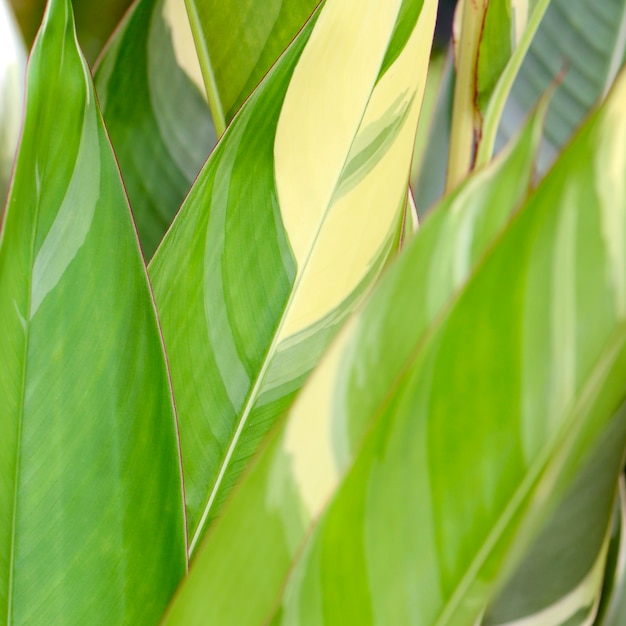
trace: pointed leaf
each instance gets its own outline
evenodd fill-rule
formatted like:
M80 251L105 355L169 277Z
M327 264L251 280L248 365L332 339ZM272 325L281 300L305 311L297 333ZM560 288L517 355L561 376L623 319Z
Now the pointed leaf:
M295 36L321 0L185 0L196 39L197 47L205 83L218 134L222 133L240 107Z
M96 85L105 120L120 166L129 197L145 257L150 259L174 217L216 140L209 109L192 77L202 84L192 38L183 2L168 0L139 0L119 27L100 60L96 74Z
M150 268L172 370L172 378L180 419L192 551L244 466L275 419L285 410L336 330L375 279L398 242L403 219L413 142L434 26L436 2L426 0L410 32L402 39L392 38L402 2L398 0L385 3L333 0L308 24L234 120L205 167ZM379 74L390 43L405 45L387 72Z
M354 410L368 416L368 403L384 399L411 351L422 341L429 326L439 317L456 291L465 283L473 268L507 223L511 213L525 196L531 177L534 151L540 139L541 115L537 116L506 155L469 179L429 216L376 291L381 307L371 302L343 331L305 387L285 429L284 425L261 453L209 533L169 613L168 623L175 624L263 624L278 600L287 575L299 557L302 546L341 480L327 464L329 452L319 438L320 432L330 434L328 385L337 384L337 402L355 403ZM377 370L362 406L351 388L360 382L360 372L370 373ZM339 472L343 474L352 461L346 448L348 433L340 428L336 433L343 441L336 448L347 453ZM346 341L355 335L355 325L371 330L362 332L346 353ZM343 370L342 363L360 363L352 377ZM363 426L349 435L357 441L367 426ZM410 313L412 322L399 327L395 325ZM432 272L418 271L432 262ZM321 388L323 392L320 405L315 397ZM357 618L344 623L361 623ZM303 453L305 439L309 444ZM391 620L383 623L405 623Z
M552 0L523 64L506 106L499 131L499 142L501 146L518 126L522 118L555 79L562 74L564 80L556 90L546 126L546 135L539 161L540 170L545 171L595 102L605 95L626 58L626 0Z
M21 126L26 55L23 43L9 5L6 0L0 0L0 219L2 215Z
M0 242L0 432L0 621L11 624L155 624L186 566L182 487L174 411L157 319L128 205L97 105L89 71L78 49L69 0L51 0L30 60L24 129Z

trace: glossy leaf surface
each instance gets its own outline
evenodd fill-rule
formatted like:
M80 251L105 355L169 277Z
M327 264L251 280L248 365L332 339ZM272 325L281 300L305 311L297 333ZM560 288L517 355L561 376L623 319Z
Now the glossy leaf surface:
M0 622L12 624L131 624L156 622L186 567L182 485L173 404L158 325L145 270L117 166L97 106L89 70L78 49L69 0L51 0L29 64L25 126L0 241L0 432Z
M121 24L99 62L96 74L96 85L105 120L120 166L136 223L145 257L150 259L215 143L216 138L208 106L201 94L202 84L184 4L173 0L139 0Z
M245 100L296 35L321 0L185 0L196 39L198 53L215 125L220 136Z
M7 0L0 0L0 217L2 216L21 125L24 86L24 78L26 54L18 29Z
M539 159L539 169L544 172L596 101L606 93L626 58L626 2L622 0L552 0L521 68L506 106L499 131L500 146L518 126L526 113L554 80L561 76L563 80L556 90L546 126L546 136Z
M342 479L328 464L330 451L324 447L324 437L335 431L345 441L336 448L342 452L339 474L343 475L354 460L343 427L336 430L330 413L333 403L328 387L336 384L336 402L359 401L359 396L348 395L352 385L368 374L368 394L364 394L363 417L372 398L383 399L408 357L466 280L476 264L507 223L511 213L524 198L530 180L534 151L539 141L541 120L538 116L507 155L482 172L476 174L429 217L376 291L378 295L357 318L356 327L370 330L355 330L355 322L343 330L299 397L286 429L283 425L250 470L206 538L188 577L172 606L167 623L176 624L259 624L266 623L280 599L286 578L301 554L302 546ZM303 615L310 607L312 619L318 612L308 601L302 603ZM353 375L342 366L359 362ZM386 347L380 353L372 352L380 340ZM352 609L350 592L341 596ZM358 610L350 623L360 623ZM350 527L356 522L352 516L345 520ZM419 272L430 263L431 271ZM388 538L395 545L396 536ZM389 544L383 540L381 550Z
M150 268L169 358L180 422L192 551L242 469L275 419L284 411L337 329L375 279L398 242L403 219L412 150L435 18L436 1L410 0L413 29L396 32L397 18L408 9L400 0L384 4L335 1L325 4L320 17L311 21L243 107L207 163ZM389 58L392 70L380 71ZM394 58L386 56L394 45Z

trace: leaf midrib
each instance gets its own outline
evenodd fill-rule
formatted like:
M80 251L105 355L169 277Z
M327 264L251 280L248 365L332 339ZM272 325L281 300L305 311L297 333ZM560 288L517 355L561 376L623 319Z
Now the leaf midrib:
M281 333L309 262L313 253L316 249L316 245L332 204L333 199L345 168L349 161L350 150L361 127L366 112L368 108L377 83L374 79L373 85L363 109L343 161L342 167L338 169L338 173L332 192L329 196L322 218L319 222L308 251L301 268L299 268L288 298L270 344L265 354L262 367L257 375L253 386L247 396L237 427L222 463L208 500L189 545L189 555L192 556L199 540L205 532L205 525L216 497L220 490L221 484L228 469L230 460L234 453L242 433L255 404L266 374L275 354L276 349L282 339Z

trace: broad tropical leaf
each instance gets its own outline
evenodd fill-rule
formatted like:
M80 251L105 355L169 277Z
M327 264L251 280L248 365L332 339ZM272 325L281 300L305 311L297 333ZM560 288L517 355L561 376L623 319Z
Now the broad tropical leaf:
M464 283L484 253L508 222L511 212L522 202L530 182L534 152L540 140L541 115L537 116L508 153L465 183L430 216L377 290L380 307L371 302L356 324L368 328L346 353L346 338L354 337L354 323L343 331L301 394L286 430L284 425L258 458L207 537L166 621L171 624L264 624L280 596L287 575L299 557L301 547L336 488L335 475L327 465L329 451L322 448L318 436L321 429L327 434L335 428L329 419L328 385L337 384L337 403L358 402L358 396L349 396L346 390L374 368L377 375L369 377L369 393L382 402L408 356ZM358 363L352 377L342 370L343 363ZM384 359L379 360L378 341L385 343ZM281 442L297 451L297 458L283 448ZM396 323L410 317L412 322L396 328ZM336 434L343 437L348 433L340 429ZM365 408L372 397L365 395ZM309 445L302 455L305 438ZM430 264L431 271L419 272ZM360 623L356 618L345 623ZM321 388L324 395L315 398Z
M180 466L174 410L157 319L128 204L97 105L89 70L77 47L70 0L51 0L32 53L28 73L25 125L0 240L0 432L0 622L12 624L122 624L155 623L186 567L186 548Z
M611 418L626 397L626 192L624 172L626 165L626 73L602 110L592 118L481 263L456 300L431 327L421 343L410 342L402 356L391 336L407 338L424 302L408 307L399 306L408 281L397 281L403 289L394 293L384 284L340 344L330 363L301 395L284 433L271 448L277 456L263 458L244 486L259 480L262 469L274 475L270 491L257 497L275 517L274 528L284 527L289 546L303 521L317 515L348 468L347 476L306 545L299 547L300 558L286 584L273 623L293 623L307 615L307 623L409 623L445 625L475 623L504 574L554 507L599 440L623 428ZM392 366L394 386L385 385L386 395L376 390L379 371L401 358L402 367ZM419 235L389 274L389 282L406 267L420 239ZM437 267L412 265L422 276Z
M562 82L556 90L547 121L546 134L539 161L540 170L545 171L595 102L607 93L619 69L626 59L626 0L552 0L519 73L506 106L499 131L499 144L503 144L519 125L520 121L541 95L557 77L563 76Z
M626 431L626 410L622 408L613 428L606 433L570 487L566 496L544 526L537 538L526 552L522 562L490 608L482 622L483 626L515 626L524 620L544 626L579 626L592 623L599 604L612 529L619 477L623 462Z
M394 0L385 3L333 0L314 16L238 114L208 162L149 268L172 370L173 385L179 412L192 551L264 434L290 402L337 329L374 280L397 245L402 225L413 144L437 7L435 0Z
M192 37L182 0L139 0L128 14L99 61L96 77L96 86L109 133L116 152L132 208L145 257L150 259L216 141L209 108L198 89L203 89ZM192 81L194 76L199 86Z
M23 87L26 56L23 44L9 5L6 0L0 0L0 219L2 215L21 125L23 98Z
M245 100L296 35L321 0L185 0L196 39L197 48L207 92L217 131L221 135Z

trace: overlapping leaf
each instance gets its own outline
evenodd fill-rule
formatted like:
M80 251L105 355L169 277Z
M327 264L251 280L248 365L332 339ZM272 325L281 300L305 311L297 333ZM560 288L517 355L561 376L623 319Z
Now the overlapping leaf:
M25 125L0 241L0 432L0 622L12 624L131 624L156 622L187 564L181 477L174 410L156 314L123 187L97 106L89 70L78 50L69 0L51 0L29 64Z
M358 323L363 329L355 339L355 327L344 331L303 391L288 424L263 452L220 517L212 528L168 617L171 624L264 624L280 597L287 576L301 554L301 548L342 478L333 471L324 437L336 433L340 474L344 474L353 457L348 441L358 441L367 429L366 423L349 432L333 423L330 412L336 401L340 407L364 401L353 409L367 421L368 407L385 398L408 358L457 289L461 288L483 253L503 229L515 207L522 201L530 181L534 152L540 137L541 115L537 116L506 157L474 176L433 213L379 288L376 303L371 302ZM350 393L354 384L364 384L367 376L367 392L362 395ZM392 535L381 543L381 550L398 541ZM345 623L359 623L360 609ZM349 516L345 522L350 529L357 522ZM357 363L354 369L343 370L345 365ZM405 621L389 620L382 623L401 623ZM343 599L353 608L345 593ZM332 566L341 568L341 561ZM336 384L335 392L328 392Z
M545 171L594 103L606 93L626 57L626 2L622 0L552 0L523 64L506 106L499 133L501 142L506 140L518 126L525 113L556 78L561 75L563 80L555 93L553 104L548 116L545 139L539 162L540 170Z
M474 624L502 574L511 566L511 555L519 554L602 435L618 426L610 420L625 398L626 344L626 191L624 173L626 166L626 74L622 77L604 109L592 118L458 294L458 301L437 319L421 342L400 349L392 336L406 340L424 302L403 308L407 281L394 294L390 285L408 264L421 236L408 248L364 312L335 347L330 360L301 395L284 432L242 486L241 493L258 490L257 503L290 545L303 520L320 512L347 467L350 472L292 570L273 623L293 623L307 615L307 623L342 624L351 616L359 623ZM385 380L385 393L376 388L381 367L387 368L400 358L392 386ZM236 499L228 512L237 523L243 500ZM433 272L436 265L426 265L422 274Z
M569 489L567 494L525 554L522 562L490 608L482 622L483 626L515 626L524 620L544 626L576 626L592 623L599 604L613 523L618 481L624 457L624 443L626 435L626 412L623 407L612 428L608 430Z
M25 63L25 50L10 8L6 0L0 0L0 217L2 215L21 125Z
M229 0L185 0L196 39L198 52L206 87L218 134L222 133L242 104L295 36L321 0Z
M241 470L274 420L283 412L337 329L374 280L397 243L402 225L412 150L437 6L433 0L397 0L384 4L332 0L309 23L249 99L210 158L150 267L172 371L173 383L180 419L192 551ZM406 14L414 18L407 29Z
M139 233L145 258L149 259L161 240L216 140L209 109L199 90L203 88L183 2L171 0L139 0L126 17L100 60L96 74L96 86L109 133L118 159ZM194 70L199 86L193 83Z

